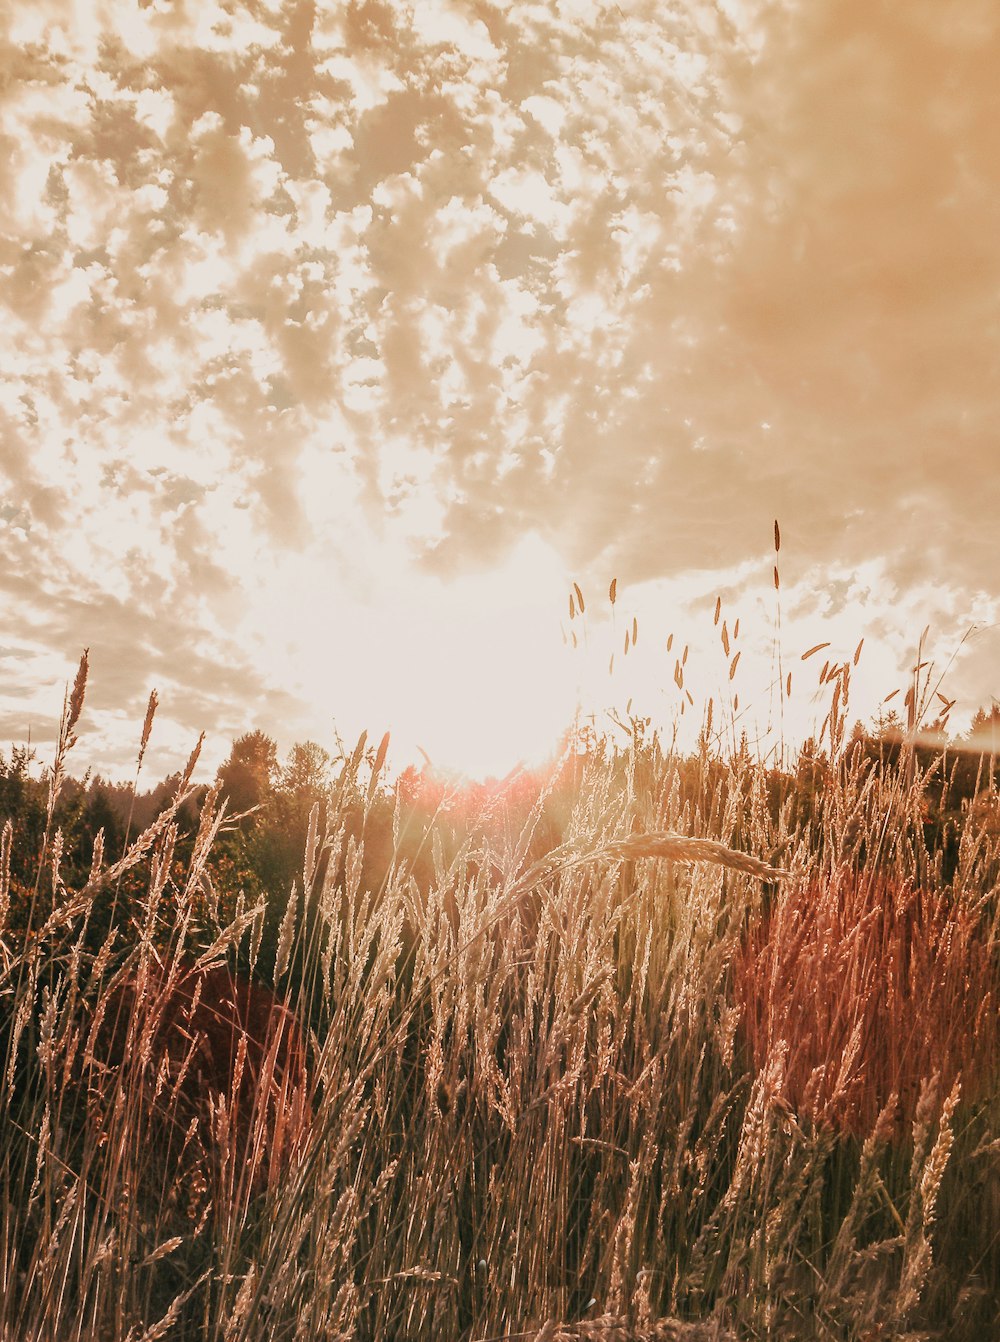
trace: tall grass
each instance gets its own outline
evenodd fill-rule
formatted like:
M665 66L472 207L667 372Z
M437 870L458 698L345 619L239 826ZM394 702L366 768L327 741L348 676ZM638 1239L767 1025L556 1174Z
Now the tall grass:
M825 788L808 802L744 751L682 759L637 735L624 753L600 747L554 771L523 803L500 799L479 815L448 808L423 816L396 793L391 852L374 878L367 822L382 797L356 751L333 788L323 834L313 825L296 890L268 892L278 925L273 956L261 955L269 912L262 902L221 921L210 868L225 801L213 790L203 799L199 832L180 861L177 814L191 794L192 762L171 807L110 866L98 849L87 884L67 890L60 875L59 836L47 834L26 932L8 925L10 824L0 854L0 987L3 1069L0 1085L0 1335L5 1339L371 1339L711 1336L865 1339L931 1335L980 1338L1000 1331L1000 1118L996 1022L999 838L967 829L950 883L921 835L919 771L866 771L858 756L834 762ZM95 900L141 869L143 896L121 895L109 934L90 935Z

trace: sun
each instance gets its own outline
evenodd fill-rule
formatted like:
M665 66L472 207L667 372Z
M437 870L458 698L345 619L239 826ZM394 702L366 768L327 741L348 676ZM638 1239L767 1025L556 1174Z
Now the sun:
M391 762L400 767L429 758L435 768L479 779L504 776L518 765L535 765L557 753L578 709L573 662L563 643L559 617L568 587L564 563L550 546L529 535L496 567L445 578L418 573L412 565L385 564L366 573L363 589L322 581L315 564L278 562L267 589L257 591L252 615L269 680L302 705L298 723L282 727L325 743L334 728L349 743L365 729L371 737L391 732Z
M404 653L400 671L372 684L376 702L392 705L401 749L414 745L429 756L435 766L477 778L502 776L519 764L535 764L558 751L560 740L573 721L575 702L572 674L559 631L559 606L565 586L564 568L556 555L536 538L523 541L500 567L447 582L432 581L404 610L396 608L383 635L386 643Z

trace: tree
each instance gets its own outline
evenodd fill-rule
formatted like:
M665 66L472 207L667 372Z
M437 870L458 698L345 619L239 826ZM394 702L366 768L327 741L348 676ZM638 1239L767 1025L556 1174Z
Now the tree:
M989 707L980 707L973 717L969 732L957 742L957 759L952 786L952 794L956 805L972 799L977 793L996 785L1000 750L1000 703L994 699Z
M311 803L325 795L329 786L331 758L327 751L314 742L306 741L293 744L281 774L281 790L296 799Z
M967 741L974 749L983 754L1000 755L1000 702L993 700L989 708L980 707L973 717Z
M229 757L218 770L217 778L222 787L222 793L228 799L230 811L243 812L266 803L272 796L279 769L276 743L260 729L240 736L234 743Z
M34 761L34 753L30 748L13 746L9 763L0 753L0 832L10 822L13 832L13 842L11 852L11 871L15 880L28 887L34 882L45 827L46 811L46 790L43 783L31 775L31 766Z
M906 733L906 729L902 719L895 709L887 710L880 705L873 723L872 739L881 744L899 745Z

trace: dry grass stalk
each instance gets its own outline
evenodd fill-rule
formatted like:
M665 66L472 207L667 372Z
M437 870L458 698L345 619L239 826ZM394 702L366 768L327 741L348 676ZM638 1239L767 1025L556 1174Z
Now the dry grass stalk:
M750 855L731 848L714 840L667 832L652 832L644 834L633 834L605 845L593 857L632 859L648 858L663 859L685 863L702 863L721 866L766 880L780 880L791 875L788 871L774 867Z

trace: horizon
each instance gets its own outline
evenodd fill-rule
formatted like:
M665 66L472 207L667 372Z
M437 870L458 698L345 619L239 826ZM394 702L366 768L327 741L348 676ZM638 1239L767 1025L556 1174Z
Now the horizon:
M790 773L809 750L829 762L849 751L859 728L869 743L940 750L945 754L1000 755L1000 702L995 697L976 709L963 729L950 720L949 700L930 688L929 678L915 698L920 716L911 728L900 714L902 688L891 693L867 721L852 714L844 721L840 746L831 752L830 737L809 736L763 748L761 738L752 738L746 729L736 732L712 725L705 712L696 722L696 732L682 739L675 728L668 743L662 728L636 712L623 718L613 709L578 716L549 753L528 762L519 760L504 773L472 772L437 764L418 746L419 760L399 758L386 731L383 776L397 783L408 771L459 789L500 787L521 777L543 777L591 738L595 745L609 744L616 752L634 742L641 748L652 746L690 759L704 747L721 759L729 751L746 751L764 767ZM89 764L79 773L72 766L79 740L75 732L65 778L82 786L105 785L117 790L133 788L135 797L148 795L182 773L182 765L159 773L146 763L147 743L137 772L133 756L131 770L114 777ZM193 743L199 758L190 783L195 791L209 787L240 738L261 730L252 725L213 751L207 738ZM322 747L329 771L348 760L359 746L383 756L382 743L364 729L356 741L337 736L330 751ZM15 751L27 750L28 777L34 765L36 780L44 782L52 766L32 740L10 743L10 755L0 748L0 763L13 764ZM290 761L295 746L321 744L310 739L282 743L271 737L277 751L278 778ZM976 728L976 721L985 718L988 724ZM933 719L930 710L937 708L939 718Z

